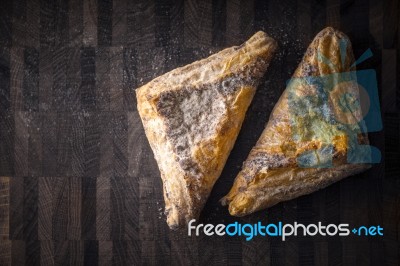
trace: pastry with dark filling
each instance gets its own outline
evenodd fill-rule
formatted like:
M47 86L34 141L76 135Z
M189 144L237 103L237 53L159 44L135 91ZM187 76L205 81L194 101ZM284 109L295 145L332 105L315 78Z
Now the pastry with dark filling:
M360 90L355 75L354 58L350 42L347 36L341 32L329 27L321 31L312 42L280 99L275 106L264 131L248 156L229 193L221 200L223 205L228 205L230 214L236 216L243 216L254 212L297 197L314 192L346 177L362 172L370 167L369 161L370 151L360 101Z
M210 193L215 182L219 177L239 132L247 109L251 102L257 87L265 72L277 45L273 39L263 32L258 32L242 45L225 49L207 58L173 70L155 79L136 90L138 110L143 123L146 134L158 165L163 183L166 216L169 227L174 228L185 226L190 219L197 219Z

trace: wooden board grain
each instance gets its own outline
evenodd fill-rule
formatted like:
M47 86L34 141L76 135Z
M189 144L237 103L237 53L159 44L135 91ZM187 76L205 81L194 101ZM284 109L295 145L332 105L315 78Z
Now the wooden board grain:
M400 249L400 111L400 66L399 1L326 0L322 1L274 0L229 1L225 0L190 1L174 0L131 1L123 0L51 1L47 0L6 0L0 10L0 265L354 265L399 265ZM238 221L244 223L267 222L338 223L382 225L386 233L382 238L296 237L284 242L277 238L257 237L250 242L241 237L189 237L185 231L170 231L165 222L162 186L158 170L136 109L135 88L170 70L204 57L225 47L241 43L258 30L264 30L278 41L279 49L250 107L234 148L201 216L201 222L217 224ZM242 218L231 217L217 201L228 192L243 162L262 131L270 113L311 40L324 26L335 26L350 36L356 57L371 47L374 57L359 65L359 69L376 69L384 130L370 134L371 143L382 151L384 160L367 172L344 180L325 189Z

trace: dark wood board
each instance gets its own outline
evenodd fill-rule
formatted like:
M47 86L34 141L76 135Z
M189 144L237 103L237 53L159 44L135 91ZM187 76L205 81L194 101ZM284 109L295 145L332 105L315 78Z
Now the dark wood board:
M246 1L210 0L200 1L150 0L135 1L123 0L14 0L1 1L0 16L0 265L299 265L400 265L400 65L399 4L397 0L342 0L302 1L298 0ZM170 231L166 224L163 209L162 185L157 167L137 113L134 89L161 74L232 45L239 45L258 30L264 30L278 41L280 47L250 107L235 146L201 216L202 223L258 222L347 223L355 225L380 225L384 227L384 237L293 237L284 242L277 238L257 237L251 241L238 237L188 237L186 232ZM271 111L311 40L324 26L334 26L345 32L351 38L356 58L370 47L374 57L360 64L358 69L376 69L384 130L370 134L371 144L382 150L383 160L367 172L348 178L325 189L242 218L232 218L218 200L228 192L243 162L262 131Z

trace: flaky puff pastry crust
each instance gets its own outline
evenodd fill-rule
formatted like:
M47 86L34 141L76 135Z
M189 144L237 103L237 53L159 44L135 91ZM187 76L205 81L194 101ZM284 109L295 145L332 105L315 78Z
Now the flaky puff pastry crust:
M197 219L208 197L215 182L219 177L239 132L247 109L251 102L258 84L264 73L277 46L276 42L264 32L258 32L242 45L225 49L207 58L173 70L155 79L136 90L138 110L144 126L145 132L159 167L163 184L165 204L165 210L168 226L172 229L184 226L192 219Z
M339 79L354 72L354 58L350 42L345 34L329 27L321 31L312 42L283 94L271 113L269 121L258 141L251 151L235 181L230 191L221 201L223 205L229 205L230 214L236 216L243 216L293 198L314 192L348 176L358 173L370 167L370 165L361 163L348 163L349 145L354 145L349 140L350 134L341 127L345 124L345 128L355 134L358 144L368 144L368 138L363 132L362 115L359 109L346 112L340 112L339 99L343 93L352 93L359 101L359 92L355 82L340 83ZM313 151L326 148L330 151L332 160L329 167L312 167L311 164L298 166L300 156L310 154L314 156ZM329 88L328 97L322 100L322 96L309 79L317 83L320 77L322 81L331 78L330 84L334 88ZM326 118L322 119L317 115L313 115L315 111L320 113ZM301 100L308 96L312 96L309 101ZM363 153L356 156L369 156ZM335 117L331 122L329 116Z

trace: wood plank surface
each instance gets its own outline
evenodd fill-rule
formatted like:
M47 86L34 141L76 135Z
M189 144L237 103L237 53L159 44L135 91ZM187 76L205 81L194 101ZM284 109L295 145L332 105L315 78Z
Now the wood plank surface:
M0 9L0 265L283 265L400 265L400 64L400 3L396 0L373 1L353 0L249 0L207 0L203 1L165 0L138 1L120 0L17 0L4 0ZM258 30L264 30L278 41L279 49L252 102L234 148L200 218L203 223L257 222L346 223L353 225L380 225L384 227L384 237L296 237L283 242L277 238L259 236L248 242L242 237L188 236L186 231L170 231L165 221L162 185L158 169L138 115L134 89L167 71L205 57L226 47L240 44ZM376 69L384 130L370 134L370 143L382 151L383 161L366 172L334 184L325 189L242 218L231 217L226 208L220 206L219 199L228 192L245 159L261 133L275 104L313 37L326 26L335 26L350 36L356 58L370 47L374 57L359 65L359 69Z

